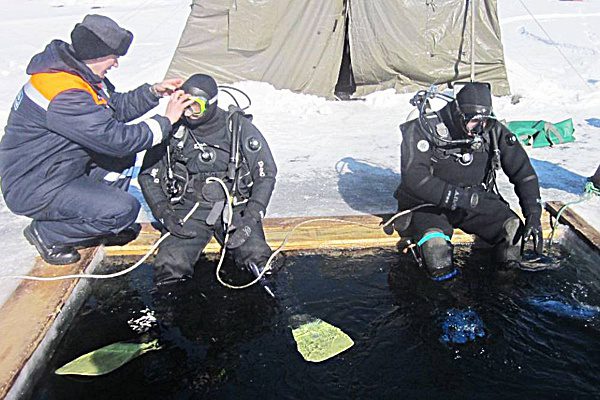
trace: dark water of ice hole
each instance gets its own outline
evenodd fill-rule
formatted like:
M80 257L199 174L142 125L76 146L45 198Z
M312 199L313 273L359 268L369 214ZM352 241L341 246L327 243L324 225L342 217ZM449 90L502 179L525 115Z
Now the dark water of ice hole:
M123 278L94 282L92 294L71 325L33 394L35 399L444 399L600 399L600 269L584 256L560 249L561 269L541 272L501 271L490 264L486 255L457 248L457 258L463 273L451 282L437 283L429 280L410 258L391 250L316 254L288 255L275 279L276 300L271 298L258 286L237 292L223 287L214 280L214 260L201 260L193 280L179 291L168 296L152 293L151 265L145 265ZM309 314L342 328L356 343L351 349L330 360L317 364L304 361L297 351L288 323L292 314ZM112 373L102 377L88 378L53 375L55 369L80 355L116 341L146 341L158 337L164 348L144 355ZM443 322L449 309L474 310L484 322L485 336L463 345L448 345L441 340ZM154 310L160 324L144 335L133 332L127 322L147 307ZM251 276L227 263L224 268L227 278L240 284ZM109 271L118 270L132 262L128 259L106 266Z

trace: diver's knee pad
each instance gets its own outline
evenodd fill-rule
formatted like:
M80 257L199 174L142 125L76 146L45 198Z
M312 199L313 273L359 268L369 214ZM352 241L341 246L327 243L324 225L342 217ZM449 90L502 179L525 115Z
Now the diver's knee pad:
M517 217L506 220L503 225L500 240L495 247L495 252L494 257L496 262L505 263L511 261L519 261L521 258L521 246L523 226L521 220Z
M443 281L454 277L458 272L454 265L453 258L453 247L448 236L441 232L437 231L428 231L417 243L424 266L432 279L438 281Z

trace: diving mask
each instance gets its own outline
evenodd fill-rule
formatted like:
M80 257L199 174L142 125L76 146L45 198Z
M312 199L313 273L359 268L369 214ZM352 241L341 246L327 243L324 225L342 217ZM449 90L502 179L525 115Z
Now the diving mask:
M194 102L189 106L188 106L184 112L184 116L191 118L199 118L203 116L207 109L210 105L214 104L217 99L217 95L209 99L208 96L201 95L196 96L191 96L190 98Z
M493 125L495 119L492 115L480 114L461 114L462 123L464 127L466 132L470 135L481 135L490 129Z

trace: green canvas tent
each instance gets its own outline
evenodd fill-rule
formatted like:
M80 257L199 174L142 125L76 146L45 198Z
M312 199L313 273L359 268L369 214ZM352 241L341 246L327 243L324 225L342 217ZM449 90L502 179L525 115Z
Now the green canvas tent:
M220 82L250 80L270 82L275 87L332 98L336 92L352 90L358 96L393 87L400 92L411 92L426 86L468 80L471 75L471 3L474 11L474 79L491 82L495 95L509 94L497 9L496 0L253 0L193 0L191 12L168 71L167 77L179 76L184 77L200 72L212 75Z

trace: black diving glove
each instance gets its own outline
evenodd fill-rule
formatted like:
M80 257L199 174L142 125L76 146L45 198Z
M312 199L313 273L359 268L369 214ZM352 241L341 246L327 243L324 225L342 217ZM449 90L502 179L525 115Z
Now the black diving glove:
M239 219L233 221L234 229L227 242L227 248L232 249L238 248L246 242L255 232L258 228L258 224L261 219L261 214L251 209L247 208Z
M388 222L382 222L383 226L383 231L388 235L393 235L394 232L398 232L399 234L409 228L412 218L412 212L407 212L407 213L399 216L395 218L391 224L384 225Z
M533 247L535 253L539 254L543 254L543 232L541 224L541 215L536 213L527 216L526 218L523 236L523 241L528 242L530 238L532 239Z
M197 236L197 231L190 229L184 227L182 219L178 217L173 209L165 202L157 205L157 214L160 215L159 221L172 235L182 239L189 239L193 238Z
M445 194L441 206L453 210L461 209L475 212L481 214L490 214L496 212L496 204L499 199L499 196L493 193L480 190L476 190L469 188L451 187Z

